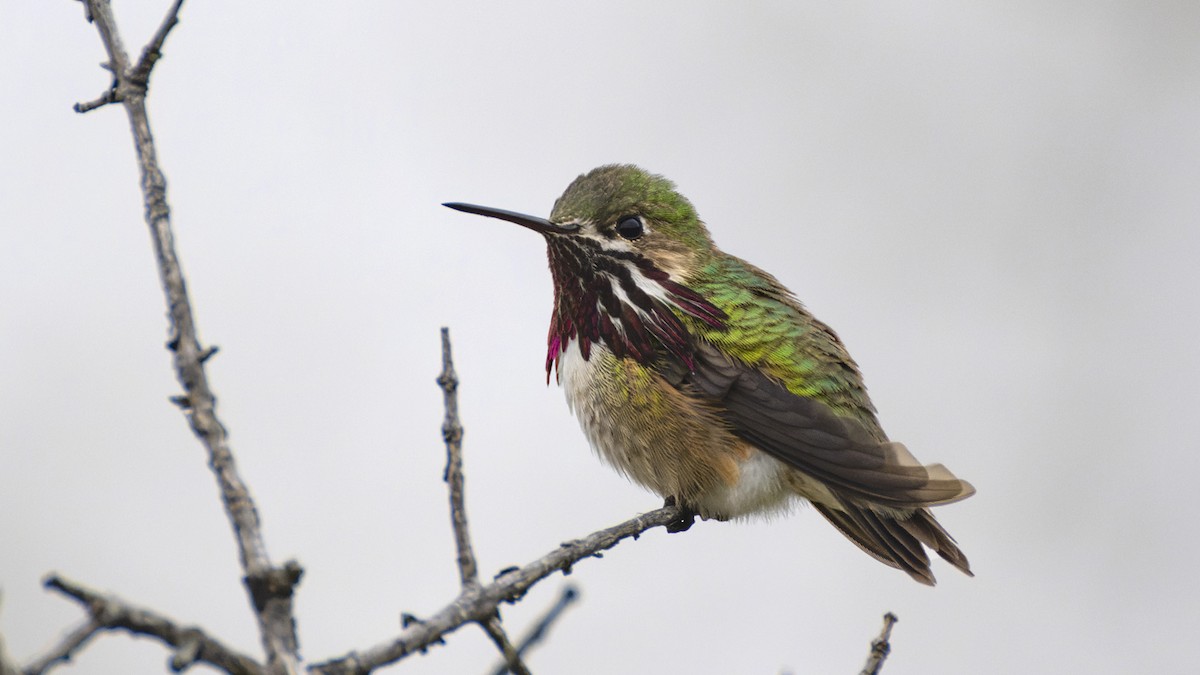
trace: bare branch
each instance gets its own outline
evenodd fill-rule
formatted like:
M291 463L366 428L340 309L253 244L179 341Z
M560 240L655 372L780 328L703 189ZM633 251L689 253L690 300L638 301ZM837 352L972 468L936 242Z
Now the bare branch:
M162 55L161 50L168 34L178 23L178 15L184 0L175 0L149 43L144 47L138 62L131 73L132 78L142 83L148 88L150 74L154 66Z
M890 651L890 636L892 627L899 620L893 613L889 612L883 616L883 627L879 636L872 641L869 657L859 675L878 675Z
M465 506L463 469L462 464L462 445L463 429L458 417L457 400L457 388L459 381L453 366L449 328L442 327L441 335L443 369L437 380L444 393L445 417L442 430L447 452L447 463L443 478L448 485L452 523L454 532L461 583L464 587L478 583L477 565L470 539Z
M175 0L136 67L131 68L107 0L85 0L89 15L100 34L110 59L108 65L115 79L110 102L121 101L130 119L141 177L146 221L151 231L159 272L168 304L172 336L167 346L174 354L174 367L185 394L180 400L191 427L208 452L210 466L218 482L222 501L236 537L246 587L256 614L270 672L296 673L299 669L298 646L295 631L292 596L302 571L293 561L280 568L273 566L267 553L256 508L248 490L237 471L225 428L216 415L216 400L206 376L203 362L212 352L201 346L184 278L175 249L166 194L166 180L160 168L145 105L150 70L159 57L164 39L176 22L181 0ZM82 104L80 108L91 109L92 104Z
M173 648L175 652L170 662L172 670L178 672L197 662L206 663L228 673L239 675L262 675L265 671L257 661L230 648L195 627L182 627L173 620L150 610L134 606L115 596L103 594L57 575L52 575L43 583L47 588L60 592L80 602L88 612L90 618L62 639L59 644L27 666L23 671L28 675L39 675L57 664L69 661L72 655L94 635L101 631L124 630L136 635L143 635L156 638Z
M463 428L458 418L457 391L459 381L453 365L451 343L448 328L442 327L441 334L443 369L437 380L444 393L445 420L443 426L443 435L447 452L447 463L443 478L448 485L451 517L455 538L462 591L466 593L479 587L477 563L471 543L466 511L462 448ZM479 622L501 652L512 671L518 675L528 675L528 669L523 663L504 630L498 612L493 612L489 617Z
M105 627L91 615L90 617L62 638L58 644L52 647L43 655L35 659L24 668L24 674L29 675L38 675L50 669L60 662L65 664L95 635Z
M535 584L559 570L567 574L575 563L587 557L597 556L628 538L638 538L644 531L678 521L684 512L680 507L671 505L640 515L614 526L593 533L582 539L562 543L559 547L525 566L503 572L490 584L471 591L465 591L451 603L426 620L412 623L397 638L379 645L310 667L315 672L329 674L362 674L395 662L415 652L423 651L467 622L484 620L503 602L516 602Z
M513 646L501 625L501 621L498 612L481 624L502 654L506 667L506 672L510 671L516 675L531 675L529 670L523 662L517 649Z
M531 649L545 639L548 634L550 628L566 608L578 600L579 594L574 585L566 584L561 591L558 600L543 615L524 636L517 647L518 656L523 656ZM511 671L507 663L502 663L493 670L493 675L505 675Z

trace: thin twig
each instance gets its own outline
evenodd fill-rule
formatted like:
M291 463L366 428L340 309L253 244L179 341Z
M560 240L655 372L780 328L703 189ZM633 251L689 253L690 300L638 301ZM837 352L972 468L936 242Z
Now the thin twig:
M143 83L148 88L150 75L153 68L162 55L161 50L167 36L178 22L178 15L184 0L174 0L171 7L148 44L144 47L138 62L131 73L131 77Z
M465 505L462 451L463 428L458 418L457 391L459 381L453 365L449 328L442 327L441 332L442 362L443 367L437 381L443 391L445 414L442 430L447 452L447 462L443 478L448 485L451 517L454 532L460 578L463 587L478 583L477 565L470 538Z
M226 430L215 413L216 399L208 382L203 362L212 351L201 346L182 271L175 249L166 194L166 180L159 166L145 106L150 70L160 56L163 42L177 21L181 0L175 1L136 66L131 67L107 0L85 0L89 15L95 24L110 58L108 65L115 79L110 101L121 101L130 119L141 177L146 222L149 226L169 310L172 336L167 345L174 354L174 367L185 394L174 399L183 409L192 429L208 451L210 465L219 486L222 501L235 534L245 583L257 620L271 673L297 673L299 665L292 596L302 570L292 561L279 568L271 564L262 536L260 521L250 493L236 469Z
M889 612L883 616L883 627L878 637L872 641L868 659L859 675L878 675L890 651L890 637L893 625L899 620L893 613Z
M75 112L84 113L110 103L122 102L121 80L128 68L128 56L118 31L107 0L81 0L85 7L87 21L96 27L110 60L102 66L113 74L113 79L109 90L91 102L83 104L74 104Z
M92 101L76 103L73 108L76 113L85 113L90 111L118 101L115 87L108 90Z
M90 615L87 620L81 622L78 626L62 637L59 643L50 648L46 652L29 663L24 669L25 675L40 675L60 663L64 664L70 662L75 653L79 650L99 632L105 628L94 616Z
M311 666L311 671L328 674L361 674L395 662L413 653L422 651L466 623L485 619L503 602L514 602L520 599L533 585L557 571L569 573L576 562L588 557L595 556L628 538L638 538L644 531L678 521L684 511L676 506L665 506L657 510L640 515L614 526L597 531L581 539L563 543L556 549L522 567L503 572L491 583L471 592L464 592L451 603L426 620L412 623L398 637L360 652L353 652L342 657Z
M532 627L521 640L517 648L518 655L523 657L528 651L545 639L551 626L555 623L565 609L578 600L579 593L573 584L565 584L557 600ZM500 663L493 671L493 675L505 675L511 671L506 663Z
M441 331L443 369L437 380L443 391L445 412L445 417L442 430L447 452L447 462L443 478L448 485L451 517L455 539L462 591L466 593L477 590L479 586L477 564L470 538L465 502L462 441L464 431L458 416L457 391L459 381L453 365L449 328L443 327ZM494 612L482 620L477 621L497 646L509 667L517 675L529 675L528 669L523 663L504 630L498 612Z
M506 672L511 672L515 675L531 675L529 670L522 660L519 652L513 645L502 627L500 618L498 612L481 624L501 653L504 660Z
M172 670L178 672L197 662L206 663L225 672L238 675L261 675L265 672L262 665L250 657L240 653L211 637L199 628L181 626L171 619L150 610L134 606L115 596L103 594L57 575L51 575L44 583L46 588L57 591L80 602L88 612L89 618L44 655L36 659L23 669L26 675L39 675L57 664L69 661L72 655L94 635L101 631L125 630L133 634L157 638L175 650L170 663Z

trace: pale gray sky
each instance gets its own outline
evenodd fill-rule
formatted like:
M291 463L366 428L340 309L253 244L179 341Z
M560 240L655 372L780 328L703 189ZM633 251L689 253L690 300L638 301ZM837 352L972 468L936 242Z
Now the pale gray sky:
M942 461L978 487L978 496L937 512L973 562L975 580L937 562L940 586L930 590L864 556L809 509L765 524L702 524L681 537L655 532L575 568L583 596L529 663L536 672L856 673L886 610L900 615L885 673L1188 672L1200 623L1200 561L1195 500L1200 314L1200 6L1193 2L957 2L394 3L189 2L155 72L149 105L202 338L222 348L209 369L238 460L260 506L271 555L298 558L307 569L297 600L303 655L317 661L394 636L400 611L428 615L453 597L458 585L441 468L438 326L451 326L461 378L469 511L484 575L661 503L599 464L542 369L551 291L541 240L513 225L454 213L438 204L458 199L544 215L572 177L603 162L633 162L671 177L694 202L721 246L773 272L840 333L863 368L886 429L926 461ZM126 117L117 107L77 116L70 107L107 87L101 44L77 2L0 0L0 89L6 93L0 144L0 629L17 657L28 658L81 618L80 608L38 587L50 569L112 591L258 653L231 537L201 450L174 405L163 302L146 233ZM162 672L167 654L158 643L108 635L84 651L71 673ZM478 629L466 629L402 667L413 673L484 673L496 651ZM141 49L167 2L115 2L128 47ZM556 576L504 614L516 634L555 597Z

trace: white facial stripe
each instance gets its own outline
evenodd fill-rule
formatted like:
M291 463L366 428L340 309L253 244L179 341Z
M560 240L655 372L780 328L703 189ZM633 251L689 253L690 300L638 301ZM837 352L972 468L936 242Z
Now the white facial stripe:
M668 295L663 287L656 282L645 277L636 266L628 262L624 262L625 267L631 274L631 276L637 286L645 293L665 303L678 306Z
M580 232L580 235L598 244L601 249L607 251L630 252L634 252L634 248L630 242L624 239L617 237L610 237L602 235L593 231Z
M596 243L603 250L625 252L635 252L636 250L630 241L617 236L604 235L600 233L598 227L592 220L575 220L559 224L566 225L576 224L580 228L572 236L584 238ZM647 225L643 224L644 231L650 231Z
M647 295L667 305L682 309L668 294L664 288L656 282L647 278L633 263L623 262L635 284ZM646 325L658 324L659 320L632 301L618 279L610 273L602 274L607 280L614 295L626 306L630 307ZM626 335L626 328L620 316L613 316L609 315L615 327L622 335ZM608 315L601 302L597 301L597 311Z

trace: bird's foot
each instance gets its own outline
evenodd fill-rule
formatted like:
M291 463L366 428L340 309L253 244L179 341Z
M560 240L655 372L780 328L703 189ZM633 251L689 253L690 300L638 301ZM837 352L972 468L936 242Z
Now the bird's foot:
M668 533L677 533L687 531L694 523L694 521L698 514L688 506L679 504L682 511L678 518L666 524L666 529ZM664 507L677 506L677 500L673 497L666 497L664 503Z

